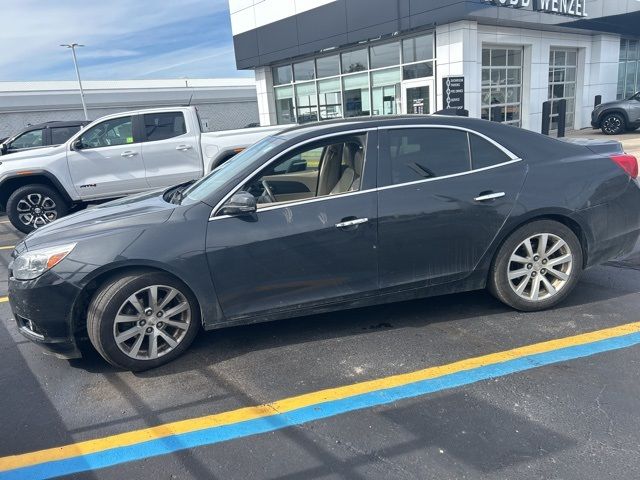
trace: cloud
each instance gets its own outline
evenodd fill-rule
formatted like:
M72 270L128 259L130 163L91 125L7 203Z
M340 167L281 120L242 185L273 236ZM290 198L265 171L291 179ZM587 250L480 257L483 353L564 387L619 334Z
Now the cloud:
M16 81L62 79L74 79L71 56L67 49L57 46L62 43L77 42L87 46L78 50L78 59L83 79L164 78L234 76L246 76L252 72L238 72L235 68L227 0L190 0L168 1L146 0L111 0L104 2L85 0L59 0L55 2L44 2L37 0L23 0L3 5L0 38L3 53L0 57L0 80Z

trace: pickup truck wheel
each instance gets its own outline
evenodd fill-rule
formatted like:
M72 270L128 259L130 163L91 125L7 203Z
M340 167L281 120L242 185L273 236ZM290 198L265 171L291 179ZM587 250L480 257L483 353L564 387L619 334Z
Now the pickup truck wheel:
M189 289L180 280L161 272L142 272L127 272L106 282L95 295L89 306L87 317L87 330L90 341L103 358L116 367L133 371L140 371L154 368L171 361L183 353L193 341L200 328L200 315L197 301Z
M609 135L616 135L624 133L626 130L626 123L624 118L621 114L617 113L611 113L606 115L602 118L601 125L601 129L604 134Z
M69 207L61 195L54 189L46 185L38 184L33 184L24 186L19 188L10 195L7 202L7 214L10 221L14 227L24 233L28 233L57 219L66 215L69 211Z

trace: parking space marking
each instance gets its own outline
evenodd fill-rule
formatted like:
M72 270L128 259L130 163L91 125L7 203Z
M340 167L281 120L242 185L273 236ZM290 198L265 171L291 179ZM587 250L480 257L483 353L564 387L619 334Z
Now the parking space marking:
M14 245L10 245L8 246L0 246L0 250L11 250L15 248L15 246Z
M357 410L373 407L532 369L640 344L640 321L611 328L530 345L412 372L310 393L277 401L272 403L176 422L44 450L0 458L0 479L49 478L102 468L128 462L273 431Z
M5 297L0 297L0 303L4 303L9 301L8 297L4 296Z

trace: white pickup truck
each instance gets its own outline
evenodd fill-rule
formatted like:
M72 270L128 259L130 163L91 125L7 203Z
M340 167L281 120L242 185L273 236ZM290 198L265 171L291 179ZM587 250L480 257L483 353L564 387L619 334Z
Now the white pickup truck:
M196 107L175 107L125 112L103 117L93 122L62 145L34 150L0 157L0 210L5 209L12 224L21 231L27 233L89 203L183 183L200 178L243 149L268 135L278 132L282 127L262 127L218 132L202 133Z

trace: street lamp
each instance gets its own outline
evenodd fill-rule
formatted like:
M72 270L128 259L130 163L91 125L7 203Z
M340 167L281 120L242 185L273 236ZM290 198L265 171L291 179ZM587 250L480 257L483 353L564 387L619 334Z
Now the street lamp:
M89 119L85 102L84 93L78 67L75 49L77 47L84 47L84 45L75 43L69 44L62 44L59 46L65 47L71 49L73 57L74 65L78 82L84 114L85 120L89 121Z

